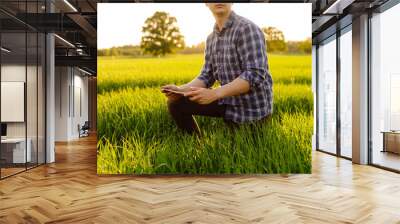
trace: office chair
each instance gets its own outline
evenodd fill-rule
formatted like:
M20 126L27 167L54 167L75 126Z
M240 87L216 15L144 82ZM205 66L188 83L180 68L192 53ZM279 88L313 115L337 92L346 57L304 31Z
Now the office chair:
M85 121L84 126L83 124L81 128L79 124L78 126L79 134L79 138L82 137L86 137L90 134L88 133L90 128L89 121Z

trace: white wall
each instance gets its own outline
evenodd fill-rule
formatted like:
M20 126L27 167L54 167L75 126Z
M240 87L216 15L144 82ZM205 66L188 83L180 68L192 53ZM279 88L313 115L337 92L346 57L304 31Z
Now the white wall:
M68 126L69 108L69 103L68 105L69 98L68 94L69 90L70 79L69 70L67 67L56 67L55 70L55 141L68 141L68 132L69 124Z
M79 138L78 124L82 126L88 119L88 78L83 76L82 72L75 68L69 67L56 67L56 89L55 100L56 132L55 141L67 141ZM80 104L81 106L81 114L79 108Z
M78 71L78 76L77 74L77 70L74 70L74 84L73 82L74 89L74 93L73 91L74 96L72 96L74 100L74 104L72 116L71 125L72 129L70 134L74 137L78 137L79 133L78 132L78 124L82 126L86 120L87 122L88 120L88 78L80 75L83 74Z
M25 81L25 75L26 73L25 68L26 70L25 64L23 65L19 65L3 64L1 67L2 82L3 81Z

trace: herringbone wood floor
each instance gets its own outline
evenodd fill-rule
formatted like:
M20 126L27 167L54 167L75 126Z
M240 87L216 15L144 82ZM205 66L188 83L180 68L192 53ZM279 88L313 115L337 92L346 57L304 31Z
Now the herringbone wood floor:
M10 178L0 181L0 223L178 223L387 223L400 223L400 175L368 166L352 165L350 161L336 158L332 156L317 152L313 154L313 175L291 175L287 176L275 175L253 176L196 177L149 177L115 176L100 177L96 175L96 139L92 137L68 144L58 144L56 148L56 163L40 167Z

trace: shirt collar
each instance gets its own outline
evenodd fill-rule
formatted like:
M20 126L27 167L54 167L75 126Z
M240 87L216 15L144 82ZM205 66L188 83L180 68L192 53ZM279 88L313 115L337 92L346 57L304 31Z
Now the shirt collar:
M233 11L231 11L229 16L226 22L225 22L221 31L219 31L218 26L215 22L214 28L214 32L219 33L228 28L231 27L235 19L236 15Z

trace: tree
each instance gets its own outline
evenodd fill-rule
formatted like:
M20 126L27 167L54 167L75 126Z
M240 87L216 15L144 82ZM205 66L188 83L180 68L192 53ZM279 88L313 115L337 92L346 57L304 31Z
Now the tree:
M111 50L107 48L108 49L98 49L97 54L99 56L109 56L110 55L109 51Z
M110 56L118 56L119 54L119 52L117 48L116 47L112 47L110 52Z
M266 28L262 28L263 33L264 31L266 42L267 40L267 48L268 52L283 52L287 50L287 46L286 44L284 35L282 31L274 27L268 27Z
M199 44L190 46L190 47L187 46L183 49L178 52L178 53L185 54L189 54L204 53L205 49L205 42L200 42Z
M287 44L287 52L293 54L310 54L312 50L312 42L311 38L308 38L302 41L289 41L285 44Z
M178 49L183 49L185 45L184 38L180 33L176 18L172 16L165 12L155 12L154 15L146 19L144 26L142 28L143 35L142 37L140 46L144 53L149 53L155 56L165 55L166 54L175 52Z
M307 54L311 53L312 49L312 43L311 38L307 38L307 39L301 42L300 41L299 50L304 53L309 53Z

